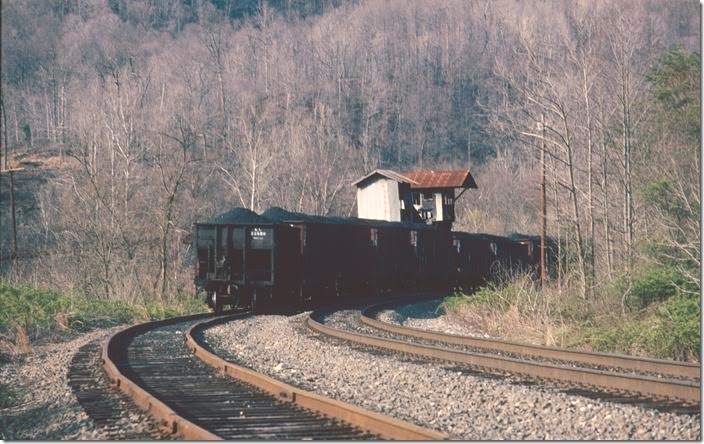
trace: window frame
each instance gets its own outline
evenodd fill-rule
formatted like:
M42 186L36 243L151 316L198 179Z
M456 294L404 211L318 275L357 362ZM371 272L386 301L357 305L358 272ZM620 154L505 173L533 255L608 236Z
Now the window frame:
M370 228L370 242L372 247L374 248L378 248L378 228Z

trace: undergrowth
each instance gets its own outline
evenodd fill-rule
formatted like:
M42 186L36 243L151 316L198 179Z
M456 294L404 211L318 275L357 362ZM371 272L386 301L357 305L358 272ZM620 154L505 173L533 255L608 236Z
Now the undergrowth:
M98 328L104 328L137 321L160 319L204 311L206 307L192 295L181 293L174 295L168 303L151 300L144 300L133 302L92 298L79 293L63 293L26 285L13 285L0 281L0 346L4 351L15 354L29 351L32 345L43 341L63 339Z
M0 409L4 409L12 407L18 404L22 395L15 389L11 386L7 384L0 383Z
M584 301L568 280L560 289L553 281L541 288L539 283L526 274L514 274L482 288L470 295L458 293L443 300L443 310L458 321L495 336L537 344L648 356L659 358L697 361L701 360L700 301L697 290L687 286L675 270L663 268L650 268L635 276L628 292L622 279L601 285Z

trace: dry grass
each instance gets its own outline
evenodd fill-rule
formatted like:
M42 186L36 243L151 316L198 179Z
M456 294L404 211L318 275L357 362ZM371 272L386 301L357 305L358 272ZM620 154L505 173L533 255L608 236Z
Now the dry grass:
M623 284L616 281L600 283L587 299L580 298L576 279L566 279L560 289L553 281L542 287L528 275L508 273L497 282L468 295L453 296L444 300L444 308L450 320L491 336L521 342L586 350L623 353L667 359L698 361L700 346L700 307L698 298L674 294L653 302L645 308L622 306ZM639 288L650 282L649 292L659 293L664 283L652 284L652 273L636 279L634 285Z
M54 318L56 322L57 327L61 330L68 330L70 327L70 321L69 314L65 312L59 312L55 314Z
M58 148L54 147L43 152L22 152L12 153L9 159L8 168L39 169L48 169L52 170L76 168L79 167L78 161L66 154L62 156L58 154Z
M553 282L541 288L539 282L527 274L512 272L502 272L498 282L481 289L472 295L453 298L445 302L445 309L449 317L455 322L486 333L491 336L540 345L555 346L567 346L574 342L574 332L584 320L593 320L595 317L621 313L618 308L618 299L605 292L586 301L579 298L576 287L569 278L561 289Z
M31 353L33 349L31 343L29 336L25 328L19 325L15 325L15 326L11 333L0 335L0 354L7 355L11 357Z
M498 337L541 345L560 345L562 338L558 335L561 330L560 326L548 320L538 316L522 314L517 305L512 305L505 311L484 307L478 307L466 304L448 313L451 320L472 329L482 331L493 337Z

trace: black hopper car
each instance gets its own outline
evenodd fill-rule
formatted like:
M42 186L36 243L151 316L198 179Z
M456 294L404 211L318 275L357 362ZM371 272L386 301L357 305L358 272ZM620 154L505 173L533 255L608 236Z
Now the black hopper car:
M205 292L208 304L218 313L226 306L250 307L257 312L302 310L328 304L353 302L355 298L404 290L446 290L452 288L471 289L491 279L501 265L537 270L539 259L537 239L528 237L513 239L491 235L454 232L440 226L363 219L313 216L272 207L260 215L243 208L236 208L209 221L195 224L197 260L195 281L197 290Z

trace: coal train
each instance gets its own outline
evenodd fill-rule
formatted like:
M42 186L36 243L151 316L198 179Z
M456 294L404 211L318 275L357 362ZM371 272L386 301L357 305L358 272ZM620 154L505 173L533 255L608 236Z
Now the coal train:
M351 218L314 216L273 207L259 215L245 208L235 208L208 221L195 224L195 250L197 255L195 281L197 291L205 296L207 304L217 313L227 306L249 307L256 312L300 311L325 305L351 303L360 298L392 292L426 290L473 289L494 278L498 270L518 267L538 273L539 263L539 241L535 237L517 236L511 238L482 234L458 232L434 225Z

